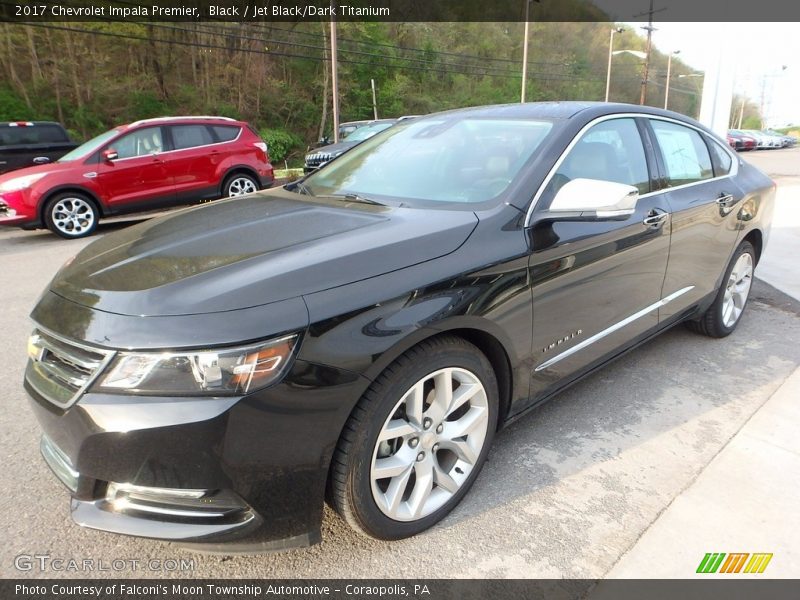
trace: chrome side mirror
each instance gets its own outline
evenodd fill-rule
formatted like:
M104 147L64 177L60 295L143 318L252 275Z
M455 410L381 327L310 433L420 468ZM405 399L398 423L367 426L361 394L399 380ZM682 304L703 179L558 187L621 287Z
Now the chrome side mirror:
M539 220L578 220L582 221L603 220L624 220L634 213L639 195L638 189L630 185L607 181L578 178L568 182L557 192L549 208L541 213Z

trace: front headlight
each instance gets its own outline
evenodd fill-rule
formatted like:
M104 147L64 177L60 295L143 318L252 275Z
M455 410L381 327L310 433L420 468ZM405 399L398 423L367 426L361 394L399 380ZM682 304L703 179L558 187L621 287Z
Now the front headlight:
M12 178L0 184L0 192L11 192L21 190L29 187L34 183L45 175L45 173L38 173L29 175Z
M259 344L236 348L190 351L173 353L122 352L117 355L93 387L92 391L121 394L162 395L242 395L276 382L287 370L292 358L298 337L294 334Z

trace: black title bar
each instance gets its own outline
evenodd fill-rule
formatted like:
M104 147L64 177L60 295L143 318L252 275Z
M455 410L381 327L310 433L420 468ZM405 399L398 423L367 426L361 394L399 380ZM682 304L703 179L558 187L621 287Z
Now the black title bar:
M649 0L0 0L0 20L13 22L126 21L131 22L164 21L293 22L337 20L343 21L430 22L513 22L527 19L531 21L571 22L647 21L651 17ZM800 3L793 0L655 0L652 15L655 21L680 22L783 22L800 20Z

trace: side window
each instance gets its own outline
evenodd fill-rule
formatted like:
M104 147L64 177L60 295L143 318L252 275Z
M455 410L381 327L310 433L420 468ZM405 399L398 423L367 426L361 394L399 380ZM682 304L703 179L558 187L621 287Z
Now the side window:
M163 141L160 127L151 127L138 130L123 136L108 146L117 150L119 159L129 158L162 152L163 150Z
M669 182L671 186L681 185L713 178L713 171L709 151L700 134L694 129L673 123L659 120L651 119L651 124L664 159Z
M733 162L732 158L728 152L718 143L714 140L706 136L707 145L710 150L715 176L722 176L730 173Z
M214 143L210 132L205 125L176 125L171 127L172 136L175 150L185 149Z
M640 134L634 119L630 118L620 118L604 121L590 128L573 147L549 182L540 201L540 206L546 209L560 188L569 181L580 178L608 181L626 184L636 187L642 194L650 191L648 167Z
M212 126L212 128L216 137L219 142L227 142L236 139L239 134L240 128L233 126Z

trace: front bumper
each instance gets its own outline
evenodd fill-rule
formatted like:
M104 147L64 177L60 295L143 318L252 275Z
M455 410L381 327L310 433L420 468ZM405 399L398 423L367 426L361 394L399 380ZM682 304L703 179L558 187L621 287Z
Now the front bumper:
M13 192L5 192L0 195L0 225L6 225L17 226L36 221L37 217L35 209L27 203L23 192L19 191Z
M307 545L319 541L324 495L330 459L347 416L368 382L359 376L297 360L281 384L240 398L135 397L87 393L66 409L45 399L30 383L30 364L25 383L34 412L43 429L42 451L49 466L71 491L71 516L78 525L129 535L165 539L211 552L255 552ZM118 483L124 491L135 490L119 502ZM183 498L189 492L198 492L194 498Z

